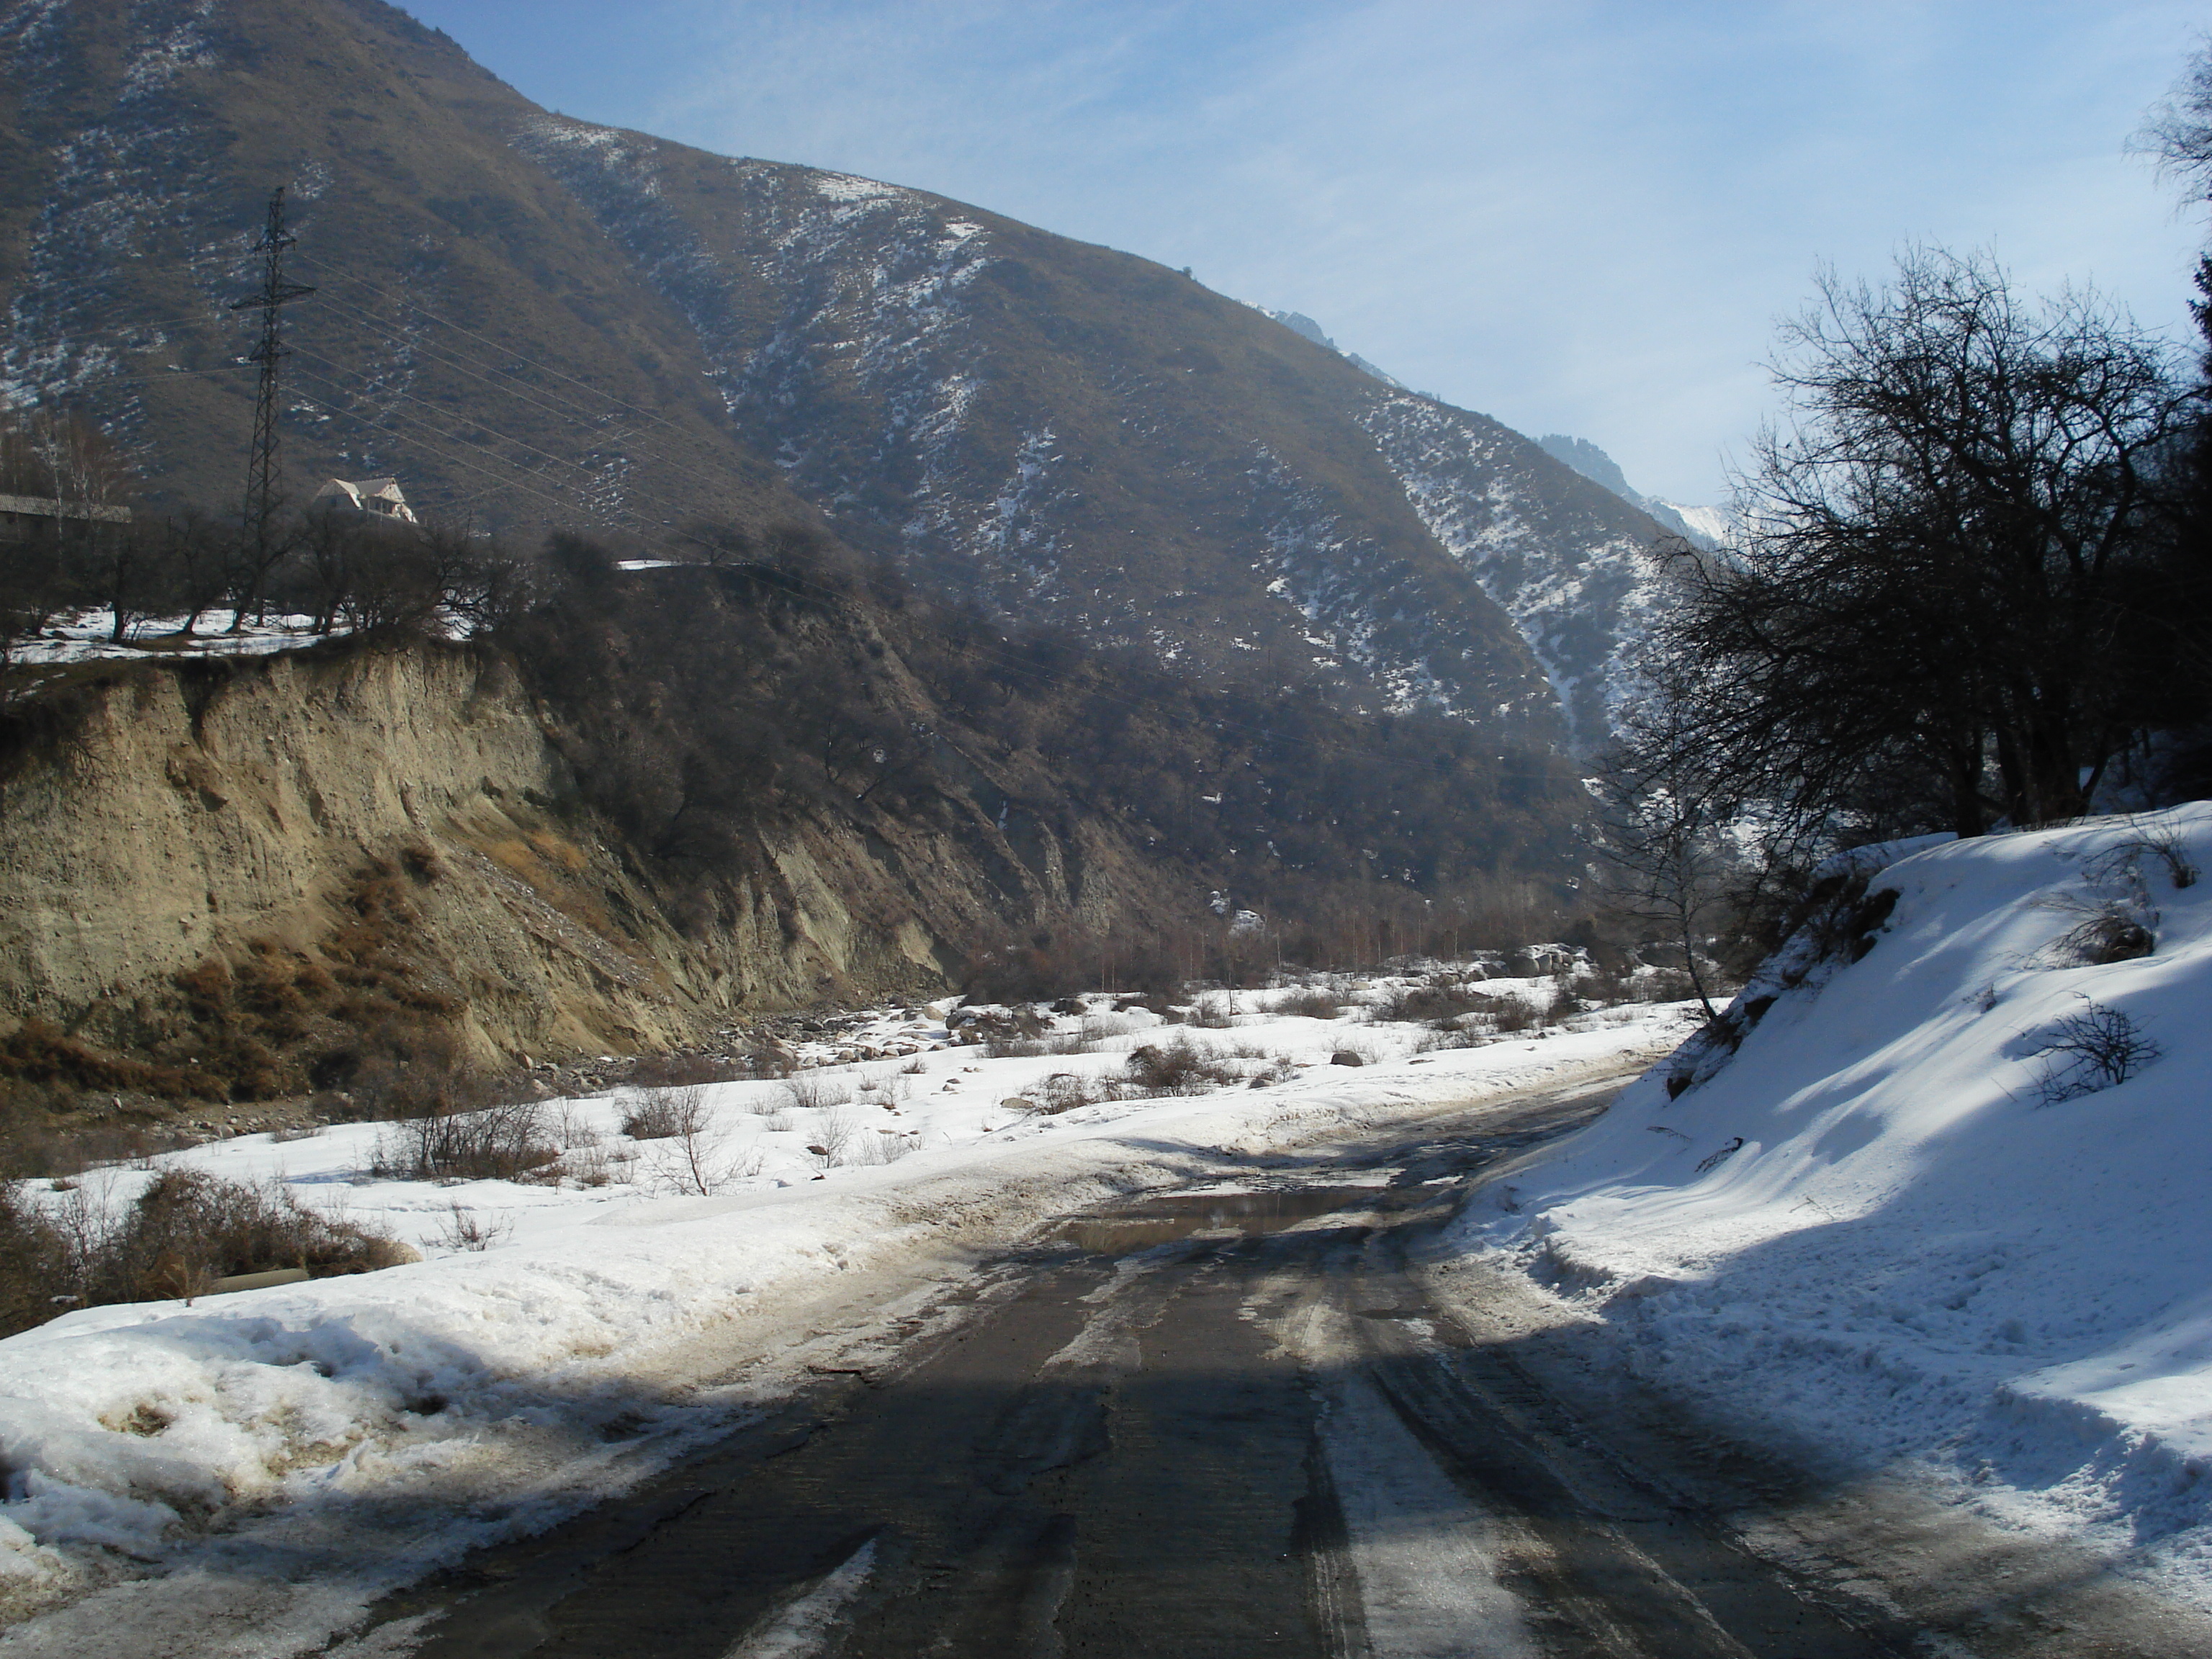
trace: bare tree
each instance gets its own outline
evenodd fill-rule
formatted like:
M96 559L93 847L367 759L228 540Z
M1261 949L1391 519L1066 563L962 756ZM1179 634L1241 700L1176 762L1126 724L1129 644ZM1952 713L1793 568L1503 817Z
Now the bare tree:
M77 416L40 408L21 415L0 429L0 489L50 504L33 519L41 528L0 553L0 587L4 587L5 626L11 640L44 625L57 610L89 592L101 598L119 597L114 636L121 639L147 566L116 513L129 495L131 480L127 461L106 434Z
M353 598L361 561L362 514L349 504L329 499L315 501L303 517L298 535L303 569L313 595L314 634L328 635Z
M1602 806L1599 847L1605 859L1607 900L1612 910L1638 921L1663 927L1681 958L1706 1018L1718 1018L1701 963L1700 942L1711 937L1717 923L1732 911L1732 889L1742 860L1732 854L1721 824L1715 823L1705 800L1695 795L1678 794L1664 782L1644 777L1630 764L1614 763L1601 775Z
M2087 294L2068 293L2038 308L2021 302L1990 260L1918 249L1904 256L1887 290L1823 278L1819 303L1785 330L1776 376L1796 404L1790 423L1762 434L1739 493L1742 542L1712 556L1677 543L1659 554L1676 580L1677 603L1656 631L1648 667L1660 713L1638 732L1638 774L1717 823L1729 803L1755 805L1764 835L1841 840L1939 827L1978 835L2000 817L2022 825L2080 815L2106 768L2171 696L2159 466L2186 420L2166 349Z
M210 520L201 509L189 505L161 520L160 559L168 600L184 613L179 634L188 638L196 632L201 616L218 601L225 591L231 559L229 539L234 532Z
M2151 114L2139 139L2140 145L2157 158L2162 172L2200 198L2212 199L2212 42L2209 42L2191 58L2179 81Z

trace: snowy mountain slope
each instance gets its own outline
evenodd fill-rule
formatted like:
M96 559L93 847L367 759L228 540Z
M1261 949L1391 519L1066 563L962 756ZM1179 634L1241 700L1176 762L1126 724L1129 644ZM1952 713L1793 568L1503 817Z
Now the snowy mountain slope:
M720 157L648 137L548 117L525 125L515 142L554 173L697 331L734 426L850 540L895 556L918 574L1006 611L1178 661L1325 672L1387 708L1426 702L1551 742L1560 730L1540 676L1506 618L1429 534L1357 425L1375 380L1318 341L1146 260L1069 240L928 193L803 167ZM1558 467L1535 486L1580 490L1571 472Z
M1710 550L1729 544L1738 533L1739 526L1734 514L1724 507L1680 504L1660 498L1645 497L1644 507L1661 521L1678 529L1689 541Z
M1362 420L1430 531L1509 614L1543 667L1567 720L1571 750L1585 756L1601 747L1612 728L1611 709L1631 689L1626 661L1659 597L1646 550L1663 531L1607 487L1578 478L1579 490L1562 491L1551 474L1565 466L1528 440L1483 416L1410 393L1370 398Z
M240 489L255 380L240 364L252 319L228 307L258 281L252 249L273 185L288 186L295 277L317 291L287 310L285 453L295 492L331 476L397 471L422 505L503 526L564 517L633 526L661 522L659 503L678 490L698 514L803 513L769 467L731 446L685 321L643 286L561 187L512 150L507 131L535 108L467 59L449 40L375 0L82 0L0 7L0 385L10 398L64 399L114 430L156 493L225 512Z
M1935 846L1881 871L1869 890L1899 895L1863 960L1796 942L1796 957L1738 999L1739 1016L1773 999L1733 1057L1709 1051L1695 1085L1668 1098L1680 1062L1654 1069L1590 1128L1476 1200L1460 1224L1464 1246L1506 1253L1611 1328L1634 1365L1856 1468L1900 1465L1954 1484L1960 1498L2033 1528L2073 1531L2205 1604L2212 1599L2212 1238L2202 1201L2212 1140L2203 1092L2212 1062L2212 890L2192 872L2212 860L2212 804L2151 816ZM2077 1055L2050 1047L2081 1036L2092 1023L2149 1044L2126 1081L2058 1098L2099 1079ZM2130 921L2155 933L2151 955L2093 964L2068 939L2100 927L2124 945Z

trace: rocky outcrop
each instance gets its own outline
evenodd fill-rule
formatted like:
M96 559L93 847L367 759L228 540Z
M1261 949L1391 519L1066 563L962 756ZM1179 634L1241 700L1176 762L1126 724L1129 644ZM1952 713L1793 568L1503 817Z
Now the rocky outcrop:
M8 787L0 825L0 1008L106 1047L147 1052L186 1024L194 995L230 994L257 961L289 963L346 987L374 980L404 1006L438 1013L478 1064L505 1065L550 1054L673 1046L737 1015L838 998L941 989L958 954L995 928L1050 914L1073 917L1117 900L1098 878L1115 853L1080 830L1026 822L865 829L804 818L758 832L757 866L673 898L579 806L549 718L498 653L419 642L386 651L341 646L265 659L129 667L79 690L68 734L27 761Z

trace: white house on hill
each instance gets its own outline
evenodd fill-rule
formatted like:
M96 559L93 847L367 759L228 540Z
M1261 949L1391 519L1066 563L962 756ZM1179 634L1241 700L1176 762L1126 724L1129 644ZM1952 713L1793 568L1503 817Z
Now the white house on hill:
M396 478L388 477L356 481L331 478L315 493L314 501L333 501L369 515L409 524L417 522Z

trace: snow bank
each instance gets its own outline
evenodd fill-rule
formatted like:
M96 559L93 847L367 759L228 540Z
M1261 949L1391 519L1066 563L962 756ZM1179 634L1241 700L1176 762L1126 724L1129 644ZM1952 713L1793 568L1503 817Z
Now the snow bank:
M243 620L233 632L233 613L219 609L201 617L197 632L188 636L179 633L186 619L181 615L142 617L128 624L123 641L112 641L113 613L109 608L94 607L53 617L44 634L17 642L12 655L17 663L37 665L70 664L105 658L141 659L151 655L262 655L320 643L324 636L313 632L313 618L304 615L276 615L261 623Z
M1461 1246L1506 1251L1583 1311L1604 1320L1639 1369L1846 1463L1911 1461L2001 1518L2126 1550L2171 1587L2212 1601L2212 1234L2203 1196L2212 1166L2212 886L2192 877L2212 862L2212 805L1925 848L1873 874L1869 896L1899 895L1862 959L1838 937L1825 955L1802 938L1784 950L1791 971L1747 988L1731 1012L1749 1029L1735 1052L1653 1069L1596 1124L1480 1194L1459 1223ZM2134 1075L2113 1084L2077 1054L2051 1049L2091 1016L2141 1044ZM2131 926L2155 936L2151 955L2096 963L2129 949ZM1775 999L1754 1024L1743 1015L1765 996Z
M533 1529L629 1484L733 1423L826 1353L820 1334L890 1321L1030 1225L1123 1191L1235 1170L1244 1156L1386 1117L1608 1068L1669 1047L1683 1026L1674 1006L1608 1009L1537 1036L1419 1054L1417 1027L1283 1015L1249 994L1183 1036L1273 1079L1195 1097L1108 1102L1047 1117L1006 1105L1055 1072L1104 1072L1159 1032L1140 1009L1059 1021L1095 1052L988 1059L933 1022L885 1014L873 1039L942 1044L886 1061L802 1072L813 1106L766 1082L713 1085L713 1195L680 1194L688 1168L672 1143L623 1137L622 1094L548 1103L547 1120L605 1185L371 1180L379 1125L345 1126L290 1142L250 1135L161 1158L238 1179L279 1179L307 1202L392 1229L430 1258L384 1272L205 1299L82 1310L0 1344L0 1613L19 1613L125 1580L70 1613L47 1647L83 1656L86 1630L114 1631L122 1652L159 1617L193 1621L189 1587L220 1585L228 1615L272 1655L316 1644L385 1591L492 1539ZM153 1172L115 1170L40 1201L126 1203ZM1357 1069L1328 1063L1344 1049L1365 1051ZM501 1241L488 1249L462 1248L467 1231ZM861 1148L896 1142L896 1161Z

